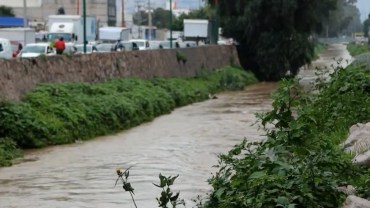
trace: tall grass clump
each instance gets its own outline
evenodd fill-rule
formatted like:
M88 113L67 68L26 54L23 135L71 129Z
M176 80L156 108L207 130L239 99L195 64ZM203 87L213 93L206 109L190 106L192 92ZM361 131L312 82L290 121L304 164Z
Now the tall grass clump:
M35 148L53 145L71 143L77 140L87 140L97 136L111 134L140 124L151 120L160 115L170 113L174 108L207 99L209 94L224 90L241 90L244 86L257 81L252 74L243 70L229 67L213 72L203 72L193 78L157 78L146 80L131 78L110 80L105 82L92 84L82 83L42 84L26 95L21 102L0 102L0 138L10 138L19 148Z

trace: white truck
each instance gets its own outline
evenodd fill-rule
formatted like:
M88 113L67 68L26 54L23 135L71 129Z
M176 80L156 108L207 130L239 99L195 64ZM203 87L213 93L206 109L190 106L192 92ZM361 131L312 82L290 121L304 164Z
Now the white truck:
M20 43L24 46L27 44L31 43L35 43L36 38L35 35L36 33L34 29L30 28L0 28L0 38L7 39L11 42L12 45L17 45Z
M99 40L102 42L111 42L109 43L115 42L119 40L124 41L128 41L130 38L131 34L131 30L130 28L120 27L101 27L103 28L99 28Z
M200 19L184 19L184 39L187 40L203 39L207 39L209 36L209 32L208 34L209 28L209 22L208 20Z
M83 30L84 26L83 21L83 17L79 15L49 15L47 23L48 33L47 38L50 42L54 41L62 37L64 38L65 42L72 42L78 44L83 44ZM96 18L89 15L86 19L86 39L88 42L95 41L96 37L96 29L97 27L96 22Z

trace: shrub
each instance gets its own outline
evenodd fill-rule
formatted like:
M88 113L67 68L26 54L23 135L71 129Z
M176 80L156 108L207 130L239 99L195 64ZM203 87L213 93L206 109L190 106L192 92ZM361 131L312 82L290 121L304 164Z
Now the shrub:
M0 138L0 167L3 166L7 166L11 165L11 160L21 156L22 154L20 150L16 147L16 143L11 139L9 138Z

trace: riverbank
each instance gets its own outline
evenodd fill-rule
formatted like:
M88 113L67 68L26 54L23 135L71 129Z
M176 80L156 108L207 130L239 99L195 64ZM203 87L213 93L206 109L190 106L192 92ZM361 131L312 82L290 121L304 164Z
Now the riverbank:
M368 167L352 163L353 155L344 152L340 145L347 137L350 127L357 123L365 123L370 121L370 92L368 87L370 83L370 72L362 67L350 65L344 69L339 61L332 69L322 69L322 75L311 78L325 78L312 86L316 93L308 93L300 88L298 81L288 80L281 82L279 90L273 94L273 110L265 114L260 114L260 124L264 126L268 139L262 143L252 143L244 142L234 148L228 153L221 156L223 162L220 165L221 169L211 180L213 190L205 207L215 208L222 207L318 207L334 208L342 207L346 194L342 190L351 185L355 187L357 196L369 199L370 187L369 181L370 171ZM340 44L333 47L344 49ZM344 54L343 49L338 52ZM250 153L245 155L244 151Z
M23 98L21 102L3 102L0 106L0 138L6 138L14 146L13 140L18 148L36 148L54 145L72 143L89 139L99 136L118 132L151 120L160 115L170 113L174 108L209 99L209 95L224 90L235 90L242 89L247 85L257 82L252 73L231 67L227 67L210 73L205 72L193 78L157 78L149 80L131 79L118 79L96 84L78 83L50 84L41 85ZM20 154L16 149L9 152L9 145L5 146L0 142L0 165L10 165L9 161ZM1 149L6 149L5 154Z

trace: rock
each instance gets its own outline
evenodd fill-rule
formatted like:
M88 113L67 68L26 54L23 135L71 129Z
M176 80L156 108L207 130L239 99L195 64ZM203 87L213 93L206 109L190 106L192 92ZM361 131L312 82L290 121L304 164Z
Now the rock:
M210 94L208 95L209 99L218 99L218 97L216 95Z
M353 160L354 163L370 166L370 150L368 150L368 151L362 154L357 155Z
M361 154L365 152L370 149L370 123L363 124L359 123L352 126L349 131L349 135L345 142L341 146L344 147L346 152L352 153L356 155Z
M347 195L352 195L356 194L356 190L355 190L354 186L350 185L346 186L344 186L336 188L341 192L344 193Z
M370 201L367 200L362 198L357 197L353 195L349 195L351 196L348 196L343 207L344 208L370 208Z

